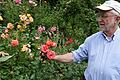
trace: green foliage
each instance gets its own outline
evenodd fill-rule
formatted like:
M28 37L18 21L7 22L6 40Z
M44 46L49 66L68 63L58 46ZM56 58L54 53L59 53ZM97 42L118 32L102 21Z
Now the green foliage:
M45 58L45 59L40 58L40 51L39 49L49 38L57 43L57 47L51 49L58 53L59 54L63 54L71 51L77 49L80 44L84 41L86 37L98 31L98 27L95 16L95 12L94 7L99 4L103 2L103 0L51 0L47 1L49 2L44 2L44 0L40 0L41 2L38 1L39 4L36 6L30 5L27 0L23 0L21 4L14 4L16 3L12 1L14 0L5 0L4 3L0 4L0 14L3 18L4 20L0 22L0 35L2 34L7 27L8 22L9 23L13 23L14 25L14 29L10 30L11 31L7 33L11 35L8 39L4 39L0 37L0 51L8 52L10 56L3 57L0 57L0 80L47 80L45 79L52 80L80 80L87 65L88 64L84 61L80 64L73 63L71 64L60 63L55 61L51 61ZM19 15L25 15L30 13L34 20L28 25L24 26L24 22L20 21ZM16 39L17 38L18 39L20 43L18 47L13 47L10 45L12 40ZM21 49L26 44L30 45L31 52L22 52ZM39 33L38 34L37 30L40 25L45 26L46 29L45 32ZM72 38L75 42L68 44L66 47L65 44L66 43L68 38ZM49 31L52 26L53 28L53 26L57 27L58 32L51 32ZM22 29L18 29L16 25L21 25ZM38 37L40 39L35 39ZM22 31L23 28L24 31Z

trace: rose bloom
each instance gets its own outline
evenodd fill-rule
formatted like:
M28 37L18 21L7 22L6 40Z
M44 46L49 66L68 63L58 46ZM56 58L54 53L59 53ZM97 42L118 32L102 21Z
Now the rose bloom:
M70 43L74 42L72 38L69 38L68 41L68 43Z
M31 17L31 14L27 14L27 17Z
M45 53L48 51L49 51L49 47L46 45L42 45L41 47L41 51Z
M54 32L58 30L57 29L54 25L52 28L51 26L50 32Z
M33 17L29 17L30 22L33 22Z
M46 43L46 45L54 47L57 46L57 43L50 40L49 39Z
M8 29L13 29L14 27L15 26L11 23L8 23L7 26Z
M43 33L41 32L45 31L45 27L40 25L37 30L38 32Z
M1 38L5 39L6 37L4 33L2 33L1 36Z
M21 25L17 25L18 30L19 29L23 27Z
M29 4L35 6L37 6L36 2L33 0L29 0Z
M26 52L30 49L26 46L28 45L23 45L22 49L20 50L24 52L25 50Z
M55 47L57 46L57 43L56 42L52 42L52 45L50 46Z
M21 4L21 0L15 0L16 5L17 4Z
M28 19L27 18L24 22L25 26L26 25L30 24L30 20Z
M12 46L14 47L19 45L19 41L16 39L17 40L12 40L11 43Z
M47 55L47 58L51 60L52 58L53 60L56 55L54 51L50 50L49 50L46 55Z
M9 30L7 28L3 31L6 33L8 33Z
M27 18L27 16L25 15L19 15L21 21L25 21Z
M9 34L5 34L5 35L6 40L9 36Z
M65 46L67 46L69 44L73 43L75 41L71 38L68 38L67 43L66 41Z
M53 43L51 40L47 40L46 45L51 46Z
M9 34L6 34L2 33L1 36L3 39L7 39L9 36Z

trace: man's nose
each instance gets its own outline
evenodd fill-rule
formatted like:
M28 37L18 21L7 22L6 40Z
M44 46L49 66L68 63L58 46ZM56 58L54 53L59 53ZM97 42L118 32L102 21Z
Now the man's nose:
M99 22L104 21L102 17L98 17L95 19Z

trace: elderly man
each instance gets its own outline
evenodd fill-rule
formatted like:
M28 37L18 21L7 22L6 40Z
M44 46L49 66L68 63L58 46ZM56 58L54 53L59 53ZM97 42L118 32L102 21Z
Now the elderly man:
M118 25L120 20L120 3L116 1L112 0L108 1L104 1L106 2L101 5L96 7L97 13L97 20L100 27L100 31L87 38L83 44L79 46L80 47L76 50L66 54L62 55L57 55L51 59L56 60L62 62L75 62L79 63L83 60L87 58L88 60L88 66L84 73L85 77L86 80L120 80L120 30Z

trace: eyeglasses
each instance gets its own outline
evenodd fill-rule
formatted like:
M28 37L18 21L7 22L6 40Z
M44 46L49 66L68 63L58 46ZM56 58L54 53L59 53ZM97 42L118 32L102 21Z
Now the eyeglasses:
M96 18L103 18L103 19L116 16L117 15L106 15L100 14L96 14Z

